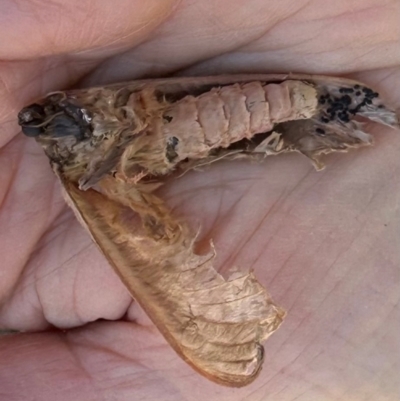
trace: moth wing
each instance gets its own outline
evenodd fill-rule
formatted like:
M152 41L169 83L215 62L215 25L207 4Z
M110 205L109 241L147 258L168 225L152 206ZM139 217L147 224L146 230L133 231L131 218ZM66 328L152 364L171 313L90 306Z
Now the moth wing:
M211 380L226 385L238 387L246 385L253 381L260 372L264 357L262 342L279 327L285 314L283 310L274 305L269 295L252 274L236 273L226 280L212 266L213 255L200 256L193 253L193 238L189 241L178 233L173 240L156 239L141 235L136 213L126 206L126 200L120 202L92 189L81 191L75 183L63 180L68 202L131 294L146 312L165 338L178 354L197 371Z

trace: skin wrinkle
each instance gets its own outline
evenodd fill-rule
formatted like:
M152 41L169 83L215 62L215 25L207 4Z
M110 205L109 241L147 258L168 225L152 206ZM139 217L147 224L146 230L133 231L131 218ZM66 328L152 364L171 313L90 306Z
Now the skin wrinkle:
M353 367L355 371L359 371L360 369L365 372L367 372L369 376L368 383L368 384L375 379L375 383L376 381L377 383L381 376L386 376L383 372L385 371L381 369L377 369L373 370L370 368L365 366L362 361L355 361L350 359L351 357L349 356L346 362ZM347 386L347 390L343 393L345 394L354 389L350 386ZM398 370L391 370L391 368L387 368L386 371L393 372ZM365 387L365 383L363 386L359 385L358 388Z
M19 294L34 284L37 292L40 292L38 285L44 286L43 280L56 273L60 270L66 265L70 264L74 259L80 255L89 251L94 248L94 245L90 239L86 237L87 243L83 248L76 252L61 264L50 270L45 274L40 273L40 276L35 278L32 282L25 283L22 287L18 287L16 294ZM54 324L53 319L49 318L49 314L54 315L55 311L44 312L49 309L42 307L43 315L48 323ZM75 315L71 317L74 324L73 327L77 327L76 318L80 319L83 325L87 320L79 317L78 308L74 308L75 312ZM119 317L123 316L134 301L132 300L127 304L126 309L121 312ZM74 306L76 302L76 297L73 297L72 299ZM77 280L74 275L74 282L78 281ZM72 290L76 293L76 287ZM79 273L79 268L75 270ZM71 323L67 323L67 325L71 325ZM77 222L71 221L75 224Z
M346 249L337 252L337 256L334 260L328 267L325 274L326 276L332 268L333 268L340 258L344 256L351 248L354 242L358 239L361 232L362 232L363 228L368 222L368 216L366 216L363 222L361 222L360 228L358 232L354 235L353 239ZM304 287L304 288L294 300L291 306L288 306L289 310L293 307L293 305L297 304L298 299L303 295L303 292L309 289L309 287L313 285L313 283L311 283ZM358 218L358 216L363 215L362 210L355 219L356 221ZM369 201L366 207L366 209L371 202L374 196ZM288 288L283 295L283 298L289 290ZM327 235L328 238L332 232L332 229ZM282 267L284 267L288 261L287 259ZM275 278L275 276L270 283L271 284ZM376 194L380 191L378 190L375 194ZM321 245L322 247L322 242Z
M5 206L9 198L11 190L11 188L17 174L19 168L15 168L11 168L11 174L8 180L4 182L2 178L1 185L1 192L0 207L2 210ZM21 159L23 153L19 153L20 157L17 159L17 163L14 162L13 164L20 164L18 163ZM0 148L0 157L4 158L3 149L3 148ZM5 183L5 187L3 190L3 184Z
M220 177L214 181L220 184L212 185L208 184L202 187L197 187L196 190L199 194L204 191L208 192L212 191L217 192L218 198L213 200L213 205L218 202L217 208L213 215L214 217L212 222L207 225L211 227L219 225L219 221L222 224L225 219L229 219L230 214L234 208L240 201L244 194L241 195L239 199L235 201L232 205L230 205L226 212L222 213L222 208L224 194L228 191L232 191L232 184L238 183L242 181L237 179L229 180L229 184L223 184L224 180ZM186 195L190 195L193 193L193 189L189 189L184 191L179 191L173 198L169 197L170 201L174 201L175 198L179 200L179 203L175 205L175 201L172 210L174 213L176 209L179 213L179 211L187 200L183 198ZM207 232L202 232L202 236L204 239L211 238L208 234L212 231L208 230ZM214 230L213 238L217 238L217 231ZM220 194L221 189L225 190ZM243 180L243 181L248 182L248 180Z
M302 244L297 244L295 248L290 253L285 260L283 264L280 264L280 268L276 272L269 281L269 286L273 286L275 279L281 274L283 269L292 258L301 245ZM301 179L287 195L286 200L291 194L296 192L297 188L301 187L303 181L307 178L311 171L311 168L308 173ZM275 236L278 236L280 231L285 227L283 222L280 227L276 232L274 237L271 236L263 248L265 252L272 241L273 241ZM304 191L301 195L305 194L308 190L313 188L314 186L318 184L322 177L320 177L311 187ZM290 215L291 212L295 206L294 205L285 212L285 217Z
M37 283L40 278L38 278L36 274L39 272L37 271L36 270L33 274L34 280L32 283L28 283L24 285L22 285L21 280L15 287L15 292L11 294L10 293L10 298L20 294L27 288L35 284L34 287L36 295L36 297L41 307L41 311L43 311L43 317L45 320L45 315L43 305L40 298L40 293L38 290ZM29 271L33 270L29 268L29 262L27 261L24 265L23 269L21 270L25 271ZM29 258L33 256L34 254L38 252L38 249L35 249L34 251L30 253ZM40 236L40 238L43 238L43 237L46 233L46 231L44 231ZM52 272L48 272L46 276L53 274L56 269ZM52 195L51 200L52 200L54 195L54 191L51 191ZM29 277L28 275L26 278ZM44 278L43 276L42 279Z
M195 187L196 191L200 193L205 192L203 191L226 189L232 190L232 188L235 184L248 183L252 181L256 181L262 178L258 176L251 177L237 178L236 176L233 178L229 177L229 180L225 180L224 175L220 172L219 176L212 180L212 183L208 183L204 185ZM171 206L175 208L180 208L194 199L199 196L197 194L193 194L193 188L183 189L177 188L173 194L168 192L162 191L162 196L167 198L168 202L173 202L177 204L177 206ZM196 175L200 173L204 174L210 174L209 170L195 171L191 171L192 175L194 172ZM213 182L222 182L219 184L213 184ZM179 175L178 179L184 176L183 175Z
M139 365L146 370L150 368L144 364L138 359L134 359L134 360L130 357L126 356L125 353L119 352L115 346L115 345L111 348L108 349L103 347L99 341L96 343L91 344L86 341L84 345L81 345L86 349L94 349L101 348L101 352L105 355L116 356L120 358L124 361L130 364L135 363ZM140 330L144 329L148 331L154 331L151 327L151 329L140 325ZM67 337L76 330L82 330L78 328L79 329L73 329L66 333ZM91 330L91 325L95 325L99 323L94 322L88 324L88 329ZM129 321L131 322L123 322L130 325L131 327L136 325L136 323ZM157 346L152 345L152 350L156 350ZM159 346L159 348L167 347L165 344ZM165 368L168 369L170 368Z
M394 68L394 69L388 71L387 74L386 74L378 80L376 84L379 85L379 84L383 84L385 81L390 80L391 77L396 75L399 74L399 70L398 68Z
M295 333L296 333L296 329L302 325L304 321L308 318L309 314L307 314L297 325L290 336L286 338L286 339L281 345L281 347L287 342L294 332ZM335 290L340 283L340 282L344 281L344 277L338 281L331 290L328 294L322 301L320 304L320 308L329 297L331 293ZM341 255L341 253L339 253L339 254L332 264L328 268L327 272L329 272L339 259ZM293 304L295 304L298 299L307 288L305 288L294 301ZM351 248L351 243L348 248L348 249ZM310 286L313 284L311 283L308 285ZM325 273L325 276L327 276L327 273ZM292 361L292 365L293 363L295 361ZM291 307L289 307L290 311Z
M355 56L355 58L352 63L354 63L358 60L360 60L367 55L376 53L377 49L376 48L372 48L371 50L366 51L360 55ZM344 46L339 46L334 50L343 50L347 52L354 52L355 48L349 49L349 45L342 45ZM322 55L326 54L331 52L330 51L320 49L322 50L313 52L313 55ZM393 62L393 67L397 63L399 62L395 60ZM388 41L389 44L393 41Z
M83 372L83 376L87 379L94 391L96 396L96 399L101 399L106 400L103 395L99 390L96 385L96 381L89 372L82 362L81 358L79 357L79 353L78 349L74 349L71 345L68 339L68 335L60 335L59 337L61 341L72 357L79 369L82 374ZM101 395L101 398L98 397Z
M6 147L14 138L17 134L17 132L13 132L15 127L15 121L14 119L10 119L1 123L0 128L0 156L2 152L2 149Z
M284 18L281 17L279 21L276 21L276 23L272 23L272 26L269 26L262 31L259 35L251 37L246 43L238 45L238 47L230 49L229 53L230 52L234 51L239 53L242 49L255 42L257 42L264 38L269 32L269 31L274 29L277 25L281 24L284 20L293 18L294 17L305 7L310 4L313 0L306 0L305 5L300 5L298 9L297 9L292 13L287 14ZM202 61L202 62L206 62L210 59L207 59ZM222 56L218 53L218 57ZM185 68L190 68L190 66L189 66Z
M305 377L301 375L300 375L302 380L304 384L308 385L305 390L298 395L295 399L302 397L302 396L310 391L310 389L315 388L319 389L322 393L329 393L329 396L333 394L327 391L321 386L311 382ZM304 367L303 366L296 369L290 373L293 377L293 372L300 372L302 371ZM323 351L319 352L316 356L312 358L311 362L313 361L319 356L323 353ZM285 388L289 388L292 384L290 384Z
M77 325L82 325L86 323L85 319L82 318L79 312L79 309L77 301L78 298L77 293L77 285L79 274L79 268L74 275L73 278L71 285L72 291L72 297L71 295L72 303L72 309L74 312L74 317L81 323Z
M9 201L9 197L11 193L10 186L10 185L20 173L20 169L19 167L15 169L12 169L12 173L11 180L8 181L8 183L7 187L5 191L5 196L2 198L1 207L4 208L6 203ZM19 166L19 162L21 161L23 156L23 152L22 151L15 153L19 155L19 157L16 164ZM50 203L48 204L52 205L52 198L53 200L52 196L50 199ZM54 191L50 191L51 194L54 194ZM30 217L28 214L28 218L27 221L29 221ZM52 181L55 183L55 180ZM3 151L3 149L0 150ZM31 215L34 216L34 214Z
M191 60L188 64L181 65L177 68L158 71L158 75L163 74L169 74L173 73L175 75L181 75L182 72L189 69L201 59L202 63L214 58L215 55L208 55L205 60L201 53L196 54L196 58ZM237 41L232 41L232 45L230 47L226 47L223 51L219 50L217 55L225 54L231 52L236 50L234 49L240 48L240 44L237 44ZM150 46L152 45L153 41L156 41L160 38L157 36L152 40L148 41L138 47L139 55L143 47ZM253 37L248 38L244 44L248 44L254 41ZM282 19L287 17L280 15L279 18ZM254 36L255 40L256 38L261 35L259 34ZM265 33L264 31L261 33L262 37ZM101 78L101 76L96 75L97 78ZM208 52L211 49L207 49ZM123 55L127 55L124 52ZM108 63L107 59L105 63ZM140 74L141 77L144 74ZM272 20L270 23L273 24ZM231 32L236 32L235 30ZM148 76L148 73L145 75Z
M231 263L227 263L231 260L235 260L238 256L249 243L258 232L263 224L265 224L270 216L276 212L275 208L280 202L283 199L285 190L279 196L266 211L265 211L260 220L251 232L251 233L247 234L245 239L241 241L240 245L236 248L233 254L229 256L229 259L224 263L231 265ZM252 266L255 264L253 263L250 265Z
M283 390L288 388L292 384L288 384L282 389L280 391L271 393L272 396L275 397L283 392ZM260 386L257 390L257 392L261 392L259 391L263 390L265 391L268 387L268 383L264 383L260 385ZM264 399L264 395L262 394L260 398L257 400L261 401ZM278 374L283 371L281 370Z
M369 333L378 336L372 343L367 345L366 347L365 342L363 347L365 351L370 351L374 349L382 340L388 332L388 330L379 337L379 333L382 327L384 327L384 323L389 320L393 311L397 308L396 304L388 313L384 318L383 322L377 327ZM351 346L351 351L353 352L357 351L359 346L359 342L355 342L351 341L351 338L345 337L337 330L334 330L332 333L333 336L342 339L346 344ZM364 367L367 371L371 373L375 373L376 372Z
M215 224L214 226L215 228L213 237L218 238L218 232L222 230L218 228L225 226L227 221L229 223L232 213L238 206L244 198L244 194L237 198L234 203L229 206L223 214L220 212L222 204L223 195L221 195L219 204L219 208L218 213L215 213ZM228 254L226 259L220 260L221 266L228 266L228 269L233 264L229 261L232 259L232 255ZM239 247L243 247L240 244ZM211 238L211 233L210 236Z
M380 195L382 190L386 188L384 187L391 186L392 179L396 179L396 175L395 172L391 172L393 173L389 176L387 181L382 181L381 185L374 191L365 206L365 211L367 211L370 206L376 198L376 197ZM361 213L364 211L360 211L360 213L356 216L355 220L358 220L358 217L363 214ZM365 219L364 222L366 223Z
M241 401L246 401L250 399L253 400L253 395L257 394L259 392L266 387L265 386L264 384L261 384L254 390L249 393L245 398L241 399ZM264 399L264 395L261 395L261 399L260 397L257 401L262 401Z
M270 32L277 28L281 25L285 25L285 19L282 19L275 24L267 30L263 32L259 36L239 47L232 49L236 52L249 53L254 53L254 51L246 49L248 47L253 45L256 46L257 42L262 42ZM283 49L288 50L292 48L297 48L299 44L305 44L309 43L309 39L314 38L315 33L309 36L311 37L306 39L302 42L297 42L296 44L284 47L278 48L281 50ZM301 8L289 17L291 18L303 9ZM308 5L313 0L308 0L307 3ZM269 50L274 50L273 48L269 48ZM208 59L203 62L209 61ZM217 56L220 57L220 55Z
M46 314L45 310L44 305L41 299L41 293L42 292L38 291L36 275L37 275L37 271L33 273L34 279L35 277L34 284L34 293L36 297L36 301L39 307L39 308L35 306L35 310L37 310L38 314L41 318L41 322L40 323L45 327L43 328L48 328L50 324L50 323L46 318ZM11 295L14 296L14 294Z
M7 87L7 92L5 95L1 92L1 96L7 98L11 97L10 106L6 102L4 106L3 106L5 110L8 110L5 115L7 118L12 115L15 120L15 113L17 112L19 105L17 107L13 107L14 104L19 103L18 100L17 95L20 90L26 86L26 82L20 84L15 86L11 85L13 87ZM30 84L38 79L43 80L42 72L35 75L29 77L30 79ZM3 72L0 76L0 80L3 82L7 81L3 77L4 74L8 78L9 73L3 74ZM1 61L0 66L4 68L3 66L7 62ZM2 119L5 117L1 115ZM12 80L12 82L16 80ZM17 129L14 130L17 131Z
M337 257L334 260L327 268L326 271L325 275L326 277L329 273L335 266L339 261L342 257L343 258L352 246L355 241L356 241L357 235L355 235L349 245L345 248L343 252L338 253ZM340 284L341 282L345 281L346 274L345 276L336 281L336 282L331 290L327 293L322 301L319 305L320 306L321 306L327 301L330 296L337 288ZM302 292L301 292L294 302L302 295ZM350 268L348 268L345 274L349 272Z
M289 371L289 374L292 376L295 374L293 373L302 372L304 366L306 366L315 361L318 357L324 353L324 352L325 351L321 350L308 362L295 370ZM283 391L289 388L294 384L290 383L282 389L276 393L273 394L274 396L275 397L280 394L284 392ZM305 388L307 389L304 392L300 393L299 397L300 397L304 394L310 390L310 388L315 384L308 382L307 383L312 385ZM306 383L306 380L304 377L303 382Z
M346 390L343 394L340 395L340 397L335 398L335 400L340 401L346 398L343 398L351 391L355 391L353 390L355 389L350 386L348 386ZM368 384L375 379L376 380L379 375L379 374L377 375L375 371L375 374L371 376L371 377ZM363 369L363 367L355 364L351 362L349 362L349 363L357 368L359 368ZM355 388L358 389L362 390L361 389L360 386L359 386Z
M226 213L222 216L221 207L223 203L222 200L222 195L219 197L218 208L214 216L216 216L212 222L209 226L211 227L215 226L219 226L223 227L224 220L228 220L232 214L232 210L241 202L244 197L244 193L236 200L235 200L234 204L230 206ZM205 239L213 237L216 238L218 237L218 231L214 229L213 231L214 233L212 237L210 229L206 232L202 233L202 235ZM243 182L249 183L250 179L248 180L244 180L235 178L233 181L229 180L230 184L225 188L231 190L231 184L237 184ZM229 265L228 261L231 257L229 255L229 259L221 261L220 264L222 266ZM182 192L178 192L180 200L181 198ZM221 185L217 185L216 188L219 189L221 188ZM209 184L205 189L210 188ZM216 223L221 222L221 225ZM192 191L185 191L189 193ZM222 179L217 181L223 181ZM231 163L230 161L226 163ZM253 265L254 263L250 264Z
M155 2L139 8L140 12L145 19L145 23L137 19L135 21L136 25L140 22L139 28L132 32L132 25L127 23L126 16L130 14L122 14L122 24L118 25L107 17L112 18L113 13L107 13L105 19L102 7L89 8L90 4L84 8L81 13L77 13L78 8L64 7L68 3L57 2L55 3L63 6L63 11L51 12L47 12L43 13L43 10L47 11L47 5L29 7L30 11L22 17L25 19L27 15L31 17L29 21L34 23L29 24L25 24L25 27L34 26L42 18L46 18L46 25L48 29L35 31L35 37L38 45L36 56L44 56L52 54L59 54L66 51L73 51L76 46L77 41L76 34L82 35L81 30L72 30L71 26L79 22L85 26L85 32L91 33L89 24L93 21L94 26L103 26L103 31L94 36L95 43L88 43L85 48L90 48L94 46L94 51L114 43L114 41L118 41L118 37L126 35L137 34L149 25L151 26L155 23L160 24L163 20L161 15L148 15L149 11L154 14L156 6L158 13L165 14L167 11L172 12L170 3L176 3L172 0L163 5L159 5ZM64 29L64 34L57 38L53 30ZM61 42L65 48L56 52L50 52L49 49L56 49ZM101 25L95 25L97 18L102 18ZM47 37L50 43L43 39L43 35L50 33ZM116 38L109 42L110 34L114 34ZM26 50L26 54L32 54L32 48ZM58 15L60 23L56 24L54 21ZM15 29L18 38L21 43L21 36L18 37L19 30ZM31 10L37 10L36 16ZM129 32L124 34L121 28ZM22 29L20 35L27 32ZM37 39L38 31L42 34ZM70 16L69 22L64 20ZM86 18L90 13L91 19ZM87 33L83 38L88 39ZM137 8L141 4L137 1ZM65 35L66 30L70 35ZM97 44L100 40L104 43ZM128 10L131 14L133 10ZM64 10L70 10L68 13ZM74 41L70 41L74 37Z
M70 210L66 210L64 201L59 213L55 218L53 226L46 231L39 240L37 246L35 250L32 254L32 257L39 253L48 246L49 246L54 242L69 229L76 224L72 218L72 214ZM55 233L52 237L52 233ZM51 237L48 240L47 237ZM46 241L43 239L46 238ZM62 227L66 226L66 228Z
M264 247L262 251L258 254L255 260L251 265L256 271L257 268L256 266L262 255L268 251L268 248L271 242L275 239L275 235L270 235L268 239L264 244ZM282 192L281 196L275 201L271 208L273 208L282 200L284 196L284 192ZM276 273L269 279L273 281L278 273ZM280 230L280 229L275 233L278 234ZM281 223L281 228L283 225L283 223ZM271 281L268 282L271 283Z
M70 257L60 265L59 265L44 275L36 276L34 282L26 284L25 288L33 284L35 285L35 289L38 294L39 301L42 306L43 315L46 321L50 323L54 319L50 319L48 316L47 308L44 307L44 303L41 301L40 296L41 291L38 288L38 284L48 277L56 272L71 261L84 252L93 245L89 242L85 247L76 252ZM72 304L74 312L74 316L80 320L84 324L84 320L80 319L78 311L76 307L76 297L75 293L76 289L76 276L78 273L75 274L72 286ZM80 270L76 270L77 273ZM50 313L53 314L54 312Z
M375 16L379 13L375 12L381 10L389 9L388 4L392 3L390 1L383 4L376 5L369 7L357 9L350 12L346 11L340 13L336 15L332 16L325 17L313 19L306 22L323 22L325 23L330 22L333 24L335 24L339 18L340 19L344 17L349 20L354 21L354 19L357 15L367 13Z
M302 287L301 291L296 298L292 301L290 305L289 306L286 302L285 307L289 310L287 311L291 311L297 304L298 299L303 295L303 293L311 287L311 284L306 284ZM286 266L292 257L293 255L297 250L297 247L287 258L282 266L282 268ZM284 300L286 298L286 294L291 291L291 285L280 295ZM319 249L324 244L323 240L320 245L318 247L315 252L316 255ZM276 279L278 274L278 273L272 277L272 281ZM330 232L329 232L327 236L329 236ZM291 284L293 284L293 280L292 282Z
M7 189L6 190L5 195L0 206L3 210L7 208L7 203L8 203L11 191L9 185L7 185ZM15 169L12 169L13 174L12 172L11 180L8 182L9 184L13 182L19 171L19 166ZM2 304L6 303L6 301L12 297L13 293L13 291L6 293L2 300ZM34 246L34 244L33 244L28 248L28 252L26 252L26 256L24 259L25 261L28 260L30 254ZM20 165L19 164L18 161L20 161L22 157L22 153L21 151L19 159L17 160L17 165ZM0 307L0 311L1 309L3 305L1 305ZM23 267L22 270L20 271L23 271Z
M74 259L89 248L90 248L94 245L92 243L88 241L88 244L83 248L74 254L60 265L56 266L54 269L49 271L45 274L39 274L41 275L36 277L36 274L40 272L36 270L33 274L35 278L32 282L29 282L20 287L17 286L17 290L16 294L20 294L19 293L33 285L37 288L37 284L43 280L47 278L56 272ZM28 280L30 278L29 275L24 277L25 280ZM28 264L23 269L27 269ZM30 267L28 270L31 271Z
M152 36L157 34L157 30L165 24L179 7L183 0L174 0L173 5L172 5L169 13L159 25L152 33ZM96 48L87 49L72 53L75 55L90 55L98 50L103 49L101 48L105 46L100 46ZM102 68L102 65L108 62L110 60L106 59L99 64L98 64L96 68ZM125 54L130 52L130 48L118 54L118 56L124 56ZM148 21L147 25L142 26L141 28L133 33L138 33L145 28L149 23ZM126 39L132 35L128 34L121 39ZM148 37L142 44L152 40ZM108 47L112 45L117 42L108 43Z
M213 236L217 239L219 231L219 227L223 227L225 222L229 222L233 211L238 207L243 200L246 194L244 194L237 198L234 203L230 205L228 209L223 214L219 212L214 215L218 216L216 218L214 234ZM242 244L243 240L241 240L239 245L235 248L234 255L228 253L226 258L221 260L221 266L228 266L228 268L234 264L230 261L235 259L238 253L235 249L242 249L244 245ZM253 234L249 234L247 241L245 238L244 240L247 244L249 242ZM254 184L250 187L250 191ZM222 198L220 204L222 206ZM210 236L211 238L211 233Z
M399 297L394 305L393 305L391 310L389 310L387 314L383 319L380 325L374 329L371 333L371 334L375 334L375 332L377 332L381 330L381 327L384 327L384 323L389 320L389 319L393 313L395 311L398 309L400 301L400 297ZM382 336L380 339L379 337L371 344L371 348L375 348L375 347L387 334L389 330L389 328Z
M46 278L50 275L55 273L58 269L60 269L73 260L78 256L89 249L93 247L93 243L88 239L87 244L81 249L72 255L60 265L59 265L55 268L44 275L38 278L35 282ZM20 289L22 290L34 283L29 283ZM29 277L30 276L26 277L29 278Z
M291 47L296 46L296 48L298 48L298 44L293 45L289 45L282 43L279 45L280 53L283 53L282 49L289 50L290 48ZM206 66L208 65L209 67L213 68L213 64L208 64L208 61L206 61L200 64L200 68L196 67L196 69L188 72L196 72L197 70L201 72L201 71L203 64ZM313 55L320 53L322 55L329 53L329 52L325 51L325 46L323 51L321 51L317 52L313 51ZM273 51L273 47L269 46L268 51L270 54L272 49ZM212 61L212 62L216 62L218 65L218 57L217 59ZM348 67L347 71L349 72L352 70ZM353 65L352 68L353 69L358 66ZM314 37L318 38L319 36L318 35L314 35ZM224 68L223 64L222 66L218 66L221 68ZM324 30L326 30L326 26L324 26ZM353 48L354 47L354 43L352 43ZM330 53L332 50L330 47ZM341 43L340 41L336 43ZM341 47L343 48L342 44Z
M272 381L274 379L288 369L284 368L282 369L281 369L275 374L269 378L268 379L268 380L261 385L259 389L265 389L269 388ZM299 368L294 371L294 372L301 371L302 369L302 367ZM303 377L301 378L303 382L305 381ZM273 394L275 398L276 395L277 394ZM309 389L308 387L306 391L310 390ZM289 384L286 388L290 386L290 384ZM260 398L261 401L264 398ZM279 391L278 394L280 393Z
M220 219L221 213L222 201L225 190L224 190L222 194L218 197L218 206L216 212L217 213L214 213L213 221L211 223L211 227L216 227L217 230L219 224L218 223ZM209 248L210 246L210 240L212 237L211 232L213 231L209 228L206 232L202 233L203 239L198 245L200 249L205 245ZM230 207L226 213L227 214L229 215L232 209ZM202 227L198 228L201 229ZM215 235L217 234L216 232ZM206 242L207 244L204 243Z
M293 397L292 401L296 401L298 400L309 391L312 387L311 385L309 388L308 388L303 392L294 398Z

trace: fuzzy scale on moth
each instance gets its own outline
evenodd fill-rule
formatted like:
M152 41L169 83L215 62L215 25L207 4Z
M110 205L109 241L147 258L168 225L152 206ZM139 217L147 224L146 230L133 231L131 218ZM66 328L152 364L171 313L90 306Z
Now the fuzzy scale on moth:
M318 157L322 154L370 144L373 138L364 131L363 120L367 119L398 128L398 116L385 106L377 93L360 83L351 80L319 76L293 75L244 75L196 78L179 78L139 81L102 87L54 93L23 109L18 116L24 134L35 138L50 159L53 169L63 184L68 202L132 295L141 305L176 352L196 370L213 381L230 386L242 386L252 382L261 369L264 355L261 343L280 326L285 312L274 304L269 295L252 273L235 274L225 280L213 267L214 254L197 256L194 249L196 237L185 223L175 218L164 203L153 193L164 177L176 170L186 170L222 159L241 157L263 159L266 155L297 151L309 157L317 168L324 167ZM136 224L139 215L143 225Z

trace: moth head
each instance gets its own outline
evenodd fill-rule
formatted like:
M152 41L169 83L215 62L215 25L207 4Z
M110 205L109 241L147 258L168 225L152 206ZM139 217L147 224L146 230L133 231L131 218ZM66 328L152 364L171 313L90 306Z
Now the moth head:
M119 134L114 134L116 130L114 125L118 123L117 118L109 118L110 124L105 116L106 107L98 107L90 101L86 102L73 94L62 92L58 92L49 95L41 100L22 109L17 117L23 133L29 137L33 137L41 145L52 164L60 172L69 179L78 182L86 188L94 184L105 174L114 169L119 160L123 147L118 146Z
M39 103L32 104L22 109L18 116L18 121L23 133L29 137L34 137L38 139L55 139L69 137L78 140L83 140L89 137L91 130L90 128L91 118L87 110L81 107L63 93L56 93L48 96Z
M34 137L37 142L41 145L53 165L57 165L59 169L74 176L81 175L94 151L100 147L101 143L100 138L94 137L93 133L91 112L81 105L77 99L62 92L58 92L49 95L39 101L24 108L18 113L18 121L23 133L29 137Z

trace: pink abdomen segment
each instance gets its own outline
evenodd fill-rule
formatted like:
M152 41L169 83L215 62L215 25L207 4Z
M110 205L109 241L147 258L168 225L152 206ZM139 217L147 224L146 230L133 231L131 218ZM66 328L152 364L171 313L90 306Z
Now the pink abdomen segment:
M236 84L214 88L209 91L198 96L186 96L177 102L167 106L163 112L162 135L167 141L174 137L178 140L176 150L180 160L187 158L200 158L207 154L211 149L219 147L227 147L232 143L239 141L245 138L249 139L256 134L271 131L277 123L292 120L310 118L316 113L318 103L317 92L312 85L299 81L292 81L288 80L278 84L264 84L260 82L252 82L241 84Z

